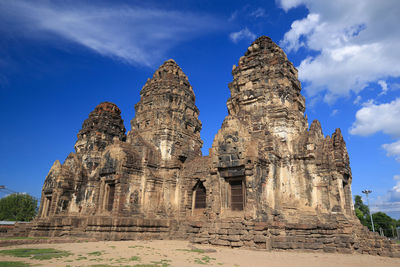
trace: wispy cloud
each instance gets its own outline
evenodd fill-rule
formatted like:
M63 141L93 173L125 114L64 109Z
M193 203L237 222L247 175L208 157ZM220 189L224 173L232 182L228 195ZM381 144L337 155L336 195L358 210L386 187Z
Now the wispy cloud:
M166 51L179 43L222 28L223 23L213 16L201 14L130 6L123 6L115 4L100 5L93 2L82 2L78 4L71 5L46 1L0 1L0 26L0 34L8 34L19 35L25 38L47 38L51 36L57 36L61 38L81 45L104 56L114 58L132 64L137 64L151 66L163 57Z
M388 86L386 82L384 80L380 80L376 82L381 86L381 88L382 90L380 94L378 95L384 95L386 94L388 90Z
M354 99L353 104L357 105L358 104L359 104L362 99L363 98L359 95L356 95L358 96Z
M262 17L266 17L266 15L267 17L266 12L264 8L260 8L260 7L256 9L252 11L251 11L249 15L252 17L258 18Z
M336 116L338 114L339 110L338 109L334 109L334 111L333 109L330 115L332 117Z
M265 9L260 7L254 8L247 4L248 5L243 6L242 8L238 9L231 13L231 15L228 20L230 22L237 20L241 20L256 19L264 18L268 16L266 11Z
M257 36L253 33L252 33L247 27L237 32L234 32L230 33L229 38L230 38L232 42L237 43L242 40L244 40L253 41L256 37Z

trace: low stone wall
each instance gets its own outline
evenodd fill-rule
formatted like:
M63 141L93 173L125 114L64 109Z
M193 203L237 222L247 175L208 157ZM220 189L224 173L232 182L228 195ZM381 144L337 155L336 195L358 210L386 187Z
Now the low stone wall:
M278 222L267 223L265 222L255 222L243 220L227 219L216 222L188 222L188 231L191 235L191 241L195 243L208 244L233 247L242 247L254 249L277 250L290 250L313 251L336 253L359 253L395 257L400 257L400 245L366 229L360 225L342 224L293 224Z
M327 221L307 220L290 223L282 221L260 222L238 218L221 219L212 221L195 221L185 220L181 221L166 219L147 219L136 217L118 217L94 216L90 217L56 216L51 218L36 220L29 235L33 237L70 237L99 240L139 240L162 239L180 239L189 240L194 243L207 244L237 248L241 247L245 248L267 250L290 250L313 251L336 253L359 253L395 257L400 257L400 245L388 239L370 231L359 223L336 217L332 217Z
M11 226L4 234L3 236L8 237L24 237L28 236L32 228L33 224L32 222L17 222Z
M187 233L178 231L178 222L174 220L162 219L149 219L129 217L120 217L116 218L103 216L81 217L68 217L56 216L51 218L37 220L32 229L30 236L58 237L63 236L72 236L86 238L94 238L98 240L141 240L156 239L187 238Z
M13 228L14 230L14 224L10 225L0 225L0 237L7 236L8 232L10 232Z

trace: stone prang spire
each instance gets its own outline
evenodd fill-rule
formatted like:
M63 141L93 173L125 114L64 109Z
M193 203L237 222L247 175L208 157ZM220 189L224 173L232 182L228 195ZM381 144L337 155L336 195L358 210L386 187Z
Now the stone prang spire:
M247 122L251 123L250 128L254 131L258 131L267 127L270 133L280 136L283 140L287 139L289 135L297 134L308 127L307 121L304 117L305 105L305 99L300 93L301 89L301 85L297 77L297 71L288 59L282 49L273 42L269 37L261 36L250 45L244 56L239 59L238 67L234 65L232 70L233 80L229 85L231 96L227 102L228 110L230 115L246 118Z
M201 155L202 142L200 138L201 123L198 117L199 111L195 104L195 96L187 77L173 59L165 61L154 74L152 78L148 80L140 92L142 98L135 106L136 117L131 121L132 131L132 135L139 134L148 142L156 146L159 150L161 154L162 160L169 160L178 159L182 161L196 157Z
M89 115L88 119L83 122L82 128L77 135L78 139L75 145L75 150L77 155L83 158L83 161L88 164L87 168L90 170L96 168L99 162L99 158L107 145L112 144L114 136L115 137L122 141L126 139L125 131L126 132L121 115L120 109L114 104L110 102L103 102L98 105Z

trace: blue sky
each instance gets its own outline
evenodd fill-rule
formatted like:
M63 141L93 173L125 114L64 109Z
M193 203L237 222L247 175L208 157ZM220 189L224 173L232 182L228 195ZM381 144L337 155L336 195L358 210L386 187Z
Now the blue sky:
M83 122L96 105L103 101L112 101L120 107L126 127L130 131L130 121L134 116L134 104L139 101L139 93L145 82L166 59L173 58L188 76L194 89L203 127L201 134L204 143L203 154L207 155L214 137L227 113L226 102L229 96L228 84L232 79L231 70L254 39L261 35L268 35L281 46L298 69L306 102L306 113L310 123L316 118L320 121L325 135L331 135L336 128L341 128L349 152L353 177L353 195L367 188L373 191L370 200L373 212L380 210L400 219L400 96L400 18L400 2L396 0L353 0L322 1L312 0L243 1L116 1L17 1L0 0L0 96L1 128L0 183L15 191L30 193L39 198L45 176L56 158L62 162L73 149L77 134Z

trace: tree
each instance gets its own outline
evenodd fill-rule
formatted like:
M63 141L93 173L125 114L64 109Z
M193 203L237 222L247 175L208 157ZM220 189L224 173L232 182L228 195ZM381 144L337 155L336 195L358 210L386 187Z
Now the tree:
M0 220L19 221L28 221L32 220L35 216L37 212L37 200L28 194L23 194L15 193L0 199Z
M368 206L363 203L362 198L360 195L355 195L355 201L354 205L355 209L359 209L364 215L368 215L370 211L369 210Z
M355 214L363 225L368 227L371 228L370 220L369 216L370 212L368 206L363 203L362 198L361 196L357 195L355 195L355 201L354 206L355 210Z
M393 237L396 236L395 230L396 228L396 220L392 218L386 214L382 212L378 212L373 214L372 215L374 223L374 227L378 232L381 227L383 231L385 236L389 237Z

